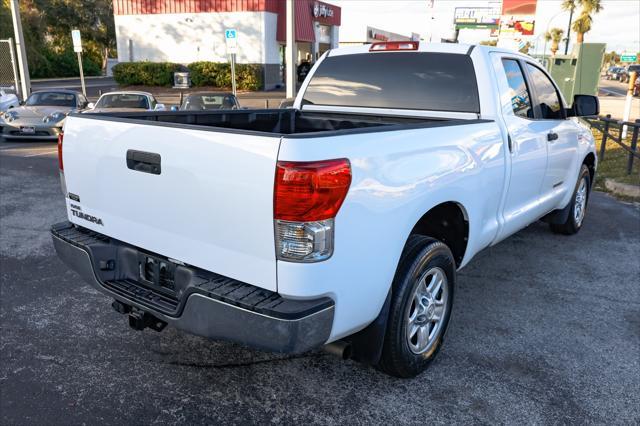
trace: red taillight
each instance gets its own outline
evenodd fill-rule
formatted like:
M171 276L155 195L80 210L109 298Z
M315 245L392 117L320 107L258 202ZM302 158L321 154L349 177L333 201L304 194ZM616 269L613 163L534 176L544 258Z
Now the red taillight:
M381 51L387 51L410 50L417 50L419 45L419 41L395 41L393 42L378 42L372 44L369 50L370 52Z
M349 161L345 158L325 161L309 162L293 162L281 161L277 163L274 197L274 215L275 219L290 221L310 222L334 218L338 212L347 194L351 181L351 170Z
M64 170L63 163L63 159L62 155L63 151L63 133L60 133L58 136L57 149L58 147L58 158L59 168L62 172Z

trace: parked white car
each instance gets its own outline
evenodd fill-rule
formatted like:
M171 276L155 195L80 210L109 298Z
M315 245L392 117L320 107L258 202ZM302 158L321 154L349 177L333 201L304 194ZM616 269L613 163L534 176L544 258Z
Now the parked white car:
M3 90L0 90L0 113L4 112L12 108L20 107L19 99L15 94L7 93Z
M108 113L121 112L156 111L165 111L165 105L157 102L153 94L147 92L135 91L115 91L102 94L95 104L90 103L85 113L99 113L104 112Z
M211 112L184 111L112 116L72 115L66 120L59 161L69 220L52 227L53 240L59 256L88 282L114 299L113 308L128 316L131 327L161 329L167 324L210 338L231 340L271 351L297 353L323 345L397 376L411 378L425 369L441 348L451 315L457 271L483 249L493 245L539 219L549 222L554 233L573 234L582 228L596 167L596 154L590 129L577 117L598 114L598 98L576 95L570 109L547 72L532 57L492 47L410 42L389 42L330 50L312 68L291 109Z

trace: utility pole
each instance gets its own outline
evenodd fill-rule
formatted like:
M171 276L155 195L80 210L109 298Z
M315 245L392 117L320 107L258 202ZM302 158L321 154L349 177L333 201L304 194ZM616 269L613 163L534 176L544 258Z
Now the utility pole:
M565 41L565 45L564 54L567 55L568 53L568 47L570 39L571 29L572 20L574 9L576 7L572 7L570 10L569 22L567 30L567 36Z
M22 101L26 100L30 93L31 87L27 60L23 34L19 8L19 4L18 0L10 0L12 16L18 60L18 64L21 78L21 83Z
M294 0L286 0L286 48L285 52L286 70L286 98L294 98L296 94L296 64L297 60L296 55L297 52L295 38L295 21Z

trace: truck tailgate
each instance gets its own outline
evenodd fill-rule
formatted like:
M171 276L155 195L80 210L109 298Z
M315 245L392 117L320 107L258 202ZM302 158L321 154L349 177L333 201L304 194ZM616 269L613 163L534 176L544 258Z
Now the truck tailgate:
M276 291L276 267L273 220L273 185L280 139L277 135L269 136L208 129L197 129L154 123L144 124L111 119L71 116L66 119L63 147L64 174L68 193L67 206L69 221L157 254L270 290ZM155 171L153 165L158 159L161 165Z

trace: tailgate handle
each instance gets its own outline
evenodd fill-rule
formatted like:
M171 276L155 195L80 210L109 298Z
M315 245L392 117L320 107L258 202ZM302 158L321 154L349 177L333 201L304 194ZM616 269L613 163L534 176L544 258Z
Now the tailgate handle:
M128 168L135 171L159 175L161 172L161 158L160 154L134 150L127 150L126 160Z

